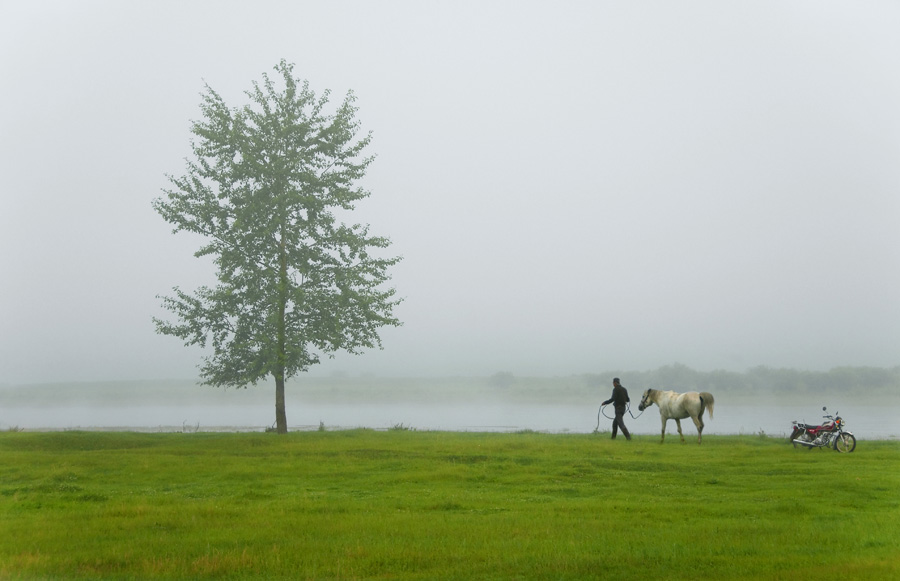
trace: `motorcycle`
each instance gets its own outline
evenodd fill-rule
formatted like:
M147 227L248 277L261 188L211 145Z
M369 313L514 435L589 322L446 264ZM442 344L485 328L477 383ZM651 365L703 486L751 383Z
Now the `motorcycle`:
M827 420L821 425L807 424L793 421L793 430L790 439L795 447L820 448L831 447L836 451L844 453L854 452L856 445L856 437L851 433L843 430L845 424L843 419L837 413L833 416L827 414L822 417ZM822 407L823 411L827 413L827 407Z

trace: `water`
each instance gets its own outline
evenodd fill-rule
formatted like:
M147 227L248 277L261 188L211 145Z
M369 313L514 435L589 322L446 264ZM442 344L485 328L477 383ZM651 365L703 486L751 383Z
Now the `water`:
M311 430L323 425L328 429L368 428L385 429L401 426L418 430L477 431L509 432L527 430L554 433L592 433L598 426L598 408L581 405L470 403L367 403L361 404L289 403L286 409L290 430ZM260 431L274 423L274 403L254 399L235 404L223 399L221 403L197 405L156 404L152 405L7 405L0 409L0 430L14 428L30 430L111 429L153 431ZM776 405L729 404L720 400L716 405L714 418L705 417L705 435L728 434L764 434L777 437L789 435L792 420L821 424L823 413L818 406L806 404ZM844 406L836 409L846 422L846 427L860 439L900 439L900 424L896 408L873 405ZM626 415L625 422L631 432L637 434L660 434L659 409L653 407L640 414L634 405L633 413L637 418ZM696 431L691 419L681 421L685 438L696 437ZM599 430L610 431L612 421L600 415ZM676 422L669 420L666 433L677 437ZM603 411L612 416L612 406Z

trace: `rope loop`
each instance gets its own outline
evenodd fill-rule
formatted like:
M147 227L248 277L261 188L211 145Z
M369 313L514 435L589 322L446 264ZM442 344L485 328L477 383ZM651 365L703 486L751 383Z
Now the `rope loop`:
M600 418L601 414L606 418L610 420L614 420L616 418L608 416L605 412L604 408L610 404L602 405L598 410L597 421L597 425L595 429L595 432L599 430L600 422ZM638 419L646 410L640 410L636 417L631 411L630 402L628 402L626 410L630 416L634 419Z

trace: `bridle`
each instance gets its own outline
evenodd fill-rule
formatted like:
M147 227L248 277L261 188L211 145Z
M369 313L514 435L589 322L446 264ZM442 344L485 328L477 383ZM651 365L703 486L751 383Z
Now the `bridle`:
M653 391L652 389L648 389L644 395L639 405L639 410L642 412L652 405L653 401L650 401L650 396Z

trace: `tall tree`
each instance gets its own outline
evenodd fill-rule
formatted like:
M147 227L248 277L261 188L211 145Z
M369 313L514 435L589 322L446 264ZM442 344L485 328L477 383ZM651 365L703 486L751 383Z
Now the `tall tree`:
M379 327L401 325L392 310L400 302L393 288L385 288L387 269L401 259L378 253L389 246L389 239L370 235L368 226L340 222L334 212L345 213L370 193L357 185L373 158L362 153L371 140L371 133L360 137L352 91L333 113L326 113L330 92L317 97L306 82L294 78L292 65L282 60L274 69L281 77L277 88L267 74L246 93L250 102L241 108L230 108L208 84L201 103L202 118L192 124L193 159L188 159L186 173L180 177L168 176L172 187L152 203L156 211L174 226L173 234L184 230L205 236L206 242L194 256L213 256L219 283L213 288L203 286L190 295L175 287L173 296L158 297L177 320L170 322L154 318L157 332L178 337L187 344L213 347L200 369L203 384L243 388L271 375L276 387L276 426L278 433L286 433L285 381L341 349L356 354L367 348L381 347Z

